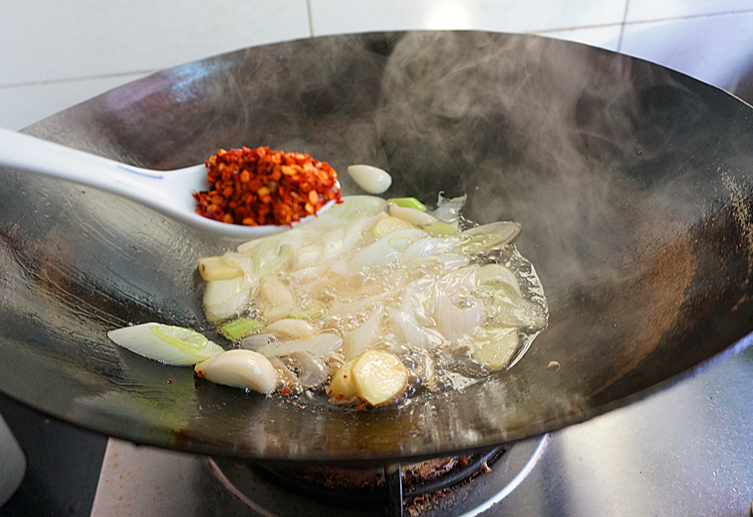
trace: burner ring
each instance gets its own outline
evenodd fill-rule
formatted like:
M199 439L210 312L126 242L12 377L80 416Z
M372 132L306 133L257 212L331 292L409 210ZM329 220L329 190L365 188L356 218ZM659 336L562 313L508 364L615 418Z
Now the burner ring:
M425 510L409 513L428 517L432 515L447 515L448 506L438 509L444 498L451 499L452 516L471 517L482 513L511 493L535 467L549 442L550 434L512 443L493 465L491 472L482 473L470 482L463 483L448 491L449 495L437 494L437 504L433 504ZM261 475L254 466L231 459L217 458L206 458L206 464L208 469L231 494L257 514L266 517L282 517L303 515L318 516L332 515L334 509L342 516L349 515L348 509L334 506L315 500L285 488ZM372 510L374 515L384 516L389 500ZM358 507L357 514L363 516L368 508ZM406 491L404 497L411 499L411 494ZM275 508L274 513L266 508Z

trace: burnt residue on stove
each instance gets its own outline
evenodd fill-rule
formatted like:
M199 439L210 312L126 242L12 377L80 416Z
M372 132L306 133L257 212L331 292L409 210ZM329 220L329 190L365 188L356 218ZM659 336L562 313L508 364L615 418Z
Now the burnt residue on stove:
M249 466L252 471L296 494L336 507L384 508L390 516L405 515L427 517L433 515L443 515L454 503L454 494L457 488L471 482L477 477L491 471L491 465L504 454L508 447L502 446L479 453L434 459L409 464L367 469L340 467L306 466L297 465L276 467L263 466ZM399 467L399 480L397 484L390 482L390 470L396 472L395 467Z

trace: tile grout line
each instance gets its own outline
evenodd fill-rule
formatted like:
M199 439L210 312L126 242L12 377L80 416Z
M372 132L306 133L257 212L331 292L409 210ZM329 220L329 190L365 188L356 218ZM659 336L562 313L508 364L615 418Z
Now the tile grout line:
M626 18L621 22L588 25L553 28L549 29L524 31L523 33L530 34L544 34L554 32L561 32L575 30L592 29L617 26L641 25L646 24L669 22L705 18L710 18L739 15L753 14L753 9L745 9L747 10L732 11L707 14L699 14L676 17L670 17L647 20L626 21ZM626 4L625 17L627 14L627 8L629 0L627 0Z
M620 27L620 31L618 39L616 51L620 52L624 34L625 29L625 25L627 21L627 17L629 8L629 1L631 0L626 0L624 13L622 22Z
M148 75L160 71L157 69L152 70L140 70L129 72L125 72L109 74L86 76L70 78L43 80L45 81L35 81L22 83L6 84L0 84L0 90L16 88L21 87L40 86L63 83L72 83L82 81L86 81L94 79L106 79L131 76L132 75Z
M714 13L708 13L692 14L681 16L673 16L662 18L639 20L629 21L625 20L624 25L635 25L657 23L705 18L719 18L729 16L753 14L753 9L743 9L741 10L720 12Z
M309 28L310 36L312 39L314 36L313 21L312 17L311 4L311 0L306 0L306 4L308 20L308 24Z

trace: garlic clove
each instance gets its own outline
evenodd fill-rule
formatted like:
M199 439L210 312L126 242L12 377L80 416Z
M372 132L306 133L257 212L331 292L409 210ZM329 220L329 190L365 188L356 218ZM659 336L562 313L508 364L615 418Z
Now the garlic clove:
M196 365L195 370L198 376L215 383L233 387L248 389L267 394L272 392L276 388L277 380L277 374L275 368L267 358L253 350L237 349L221 353Z
M367 165L352 165L347 168L349 174L353 179L362 189L371 194L380 194L386 191L392 185L392 179L389 173L379 168Z

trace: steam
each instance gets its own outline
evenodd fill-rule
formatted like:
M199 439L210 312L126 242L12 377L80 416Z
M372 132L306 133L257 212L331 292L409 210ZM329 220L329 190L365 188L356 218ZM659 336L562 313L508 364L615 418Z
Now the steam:
M435 192L459 187L469 193L469 218L481 223L493 220L511 219L520 221L524 228L519 243L541 271L551 273L545 283L563 290L574 283L614 273L615 259L624 264L623 257L615 257L614 239L592 239L587 236L624 235L626 250L641 238L636 233L646 208L625 203L640 187L627 178L622 166L647 150L635 138L635 123L640 105L632 61L604 52L540 38L524 38L476 33L412 33L400 40L388 60L382 86L385 105L378 115L378 126L393 175L404 192ZM536 249L546 250L546 256L535 257Z

